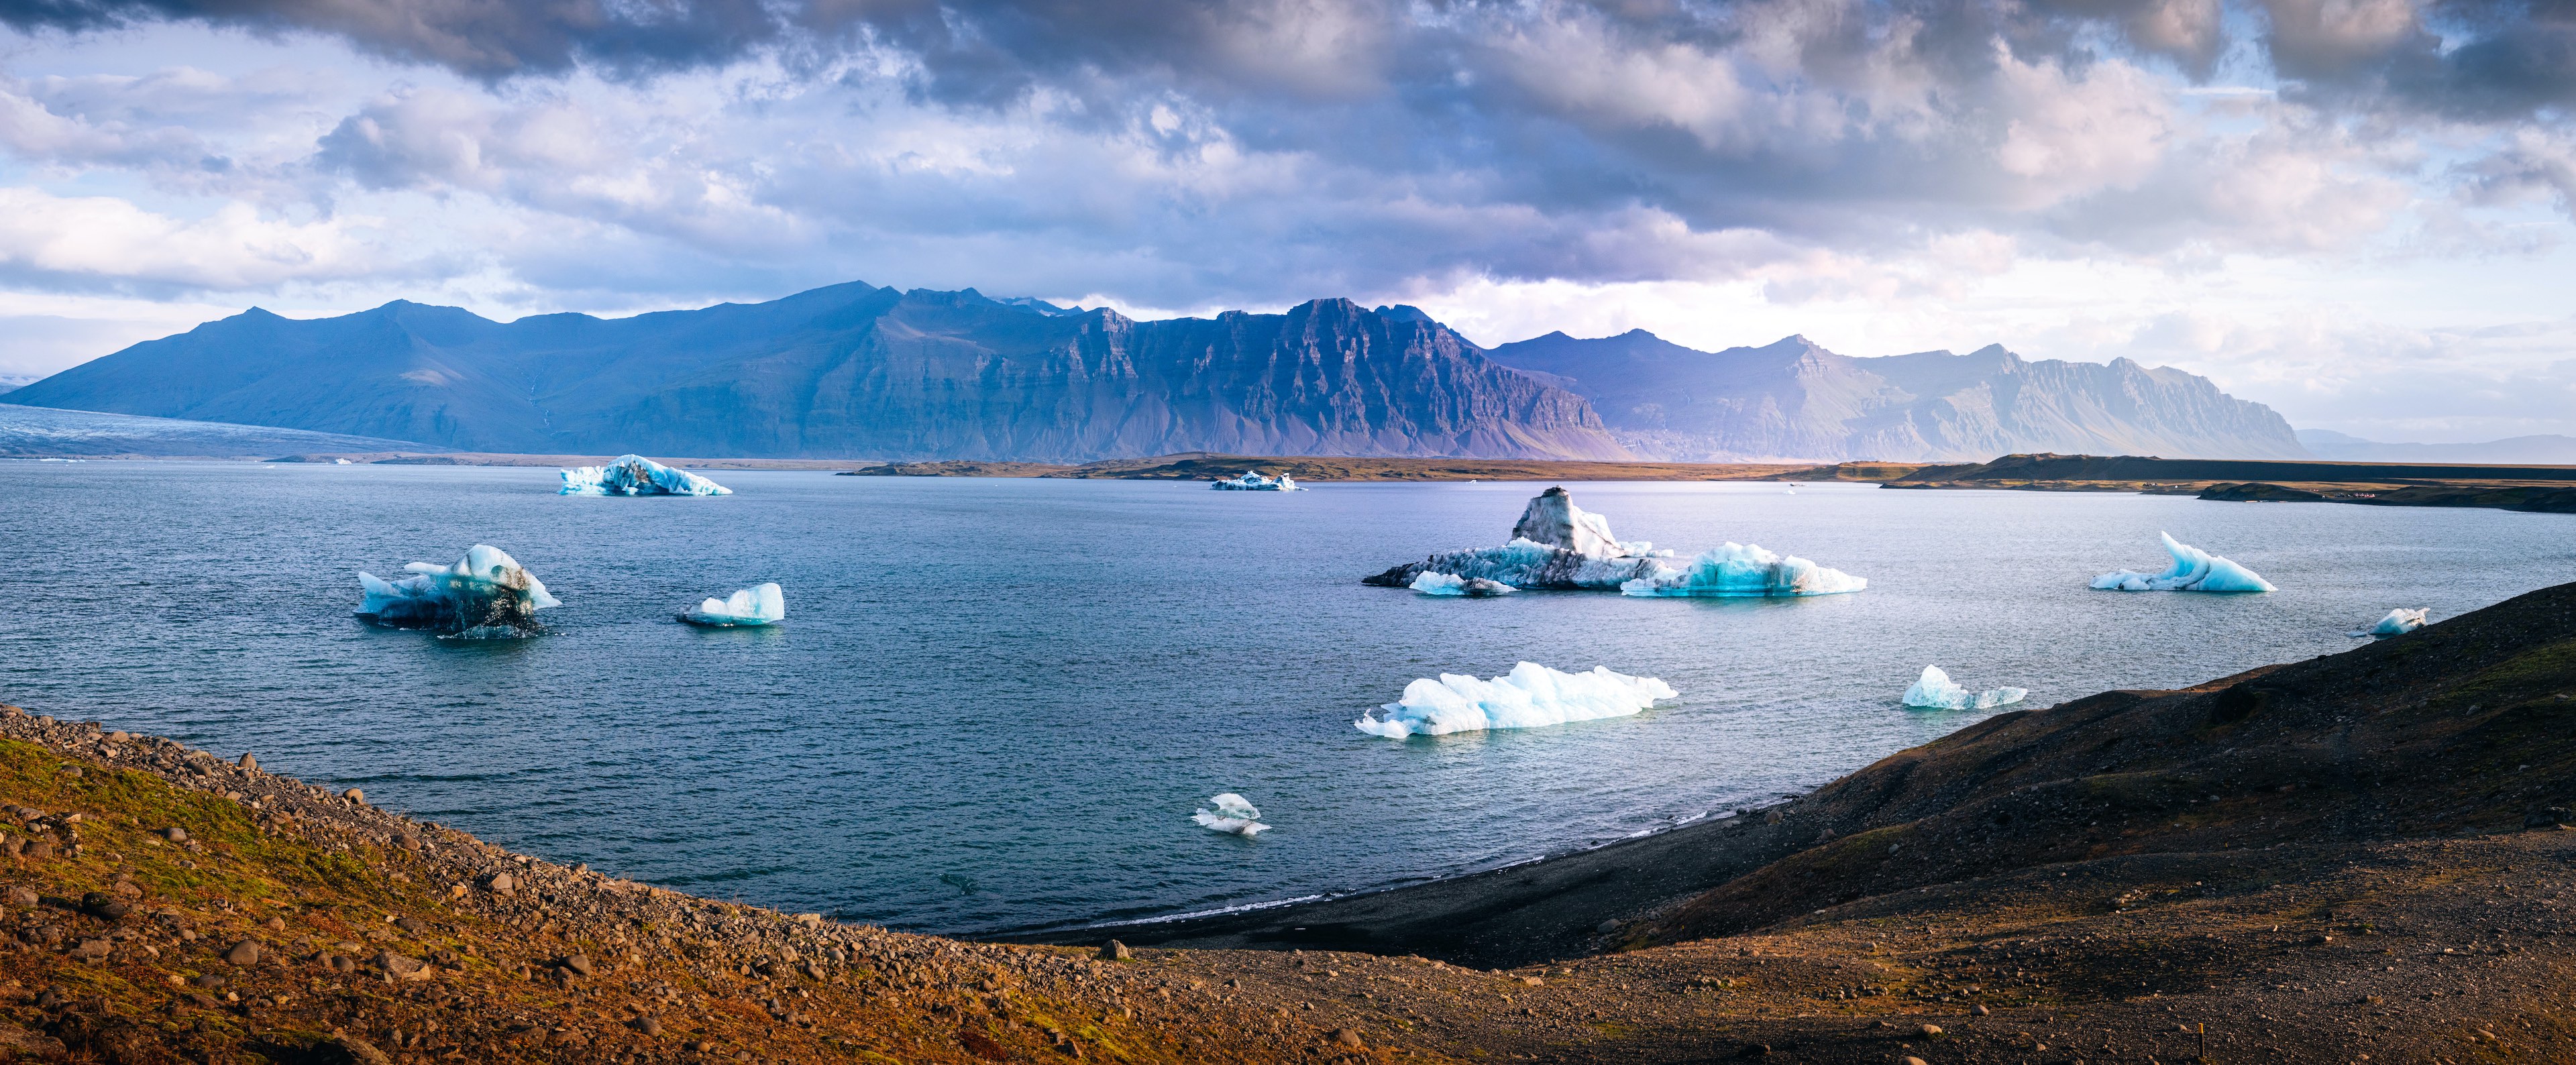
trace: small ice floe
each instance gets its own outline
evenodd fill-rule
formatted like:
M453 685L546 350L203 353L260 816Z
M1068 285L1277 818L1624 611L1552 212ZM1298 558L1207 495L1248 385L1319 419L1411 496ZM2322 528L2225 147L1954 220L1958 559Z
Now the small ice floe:
M725 601L707 597L696 609L679 614L680 619L690 624L712 627L752 627L773 625L784 619L783 591L777 583L771 582L733 592Z
M351 459L343 458L334 458L332 464L345 466L354 464Z
M1247 471L1237 478L1214 481L1210 487L1217 490L1260 491L1276 491L1287 492L1304 490L1299 487L1288 474L1284 473L1275 479L1262 476L1255 471Z
M1756 545L1729 543L1696 556L1686 568L1632 579L1619 585L1623 595L1653 597L1703 597L1804 596L1842 594L1865 590L1868 581L1794 556L1780 556Z
M1675 691L1658 679L1627 676L1599 666L1588 672L1571 674L1523 661L1505 676L1484 680L1472 676L1444 674L1437 678L1412 680L1398 701L1380 706L1376 715L1365 714L1353 724L1361 731L1391 738L1469 731L1542 727L1577 721L1634 715L1658 701L1679 698Z
M562 495L613 496L663 495L706 496L731 494L731 490L701 476L665 466L637 455L628 454L620 457L605 466L579 467L560 471Z
M1518 590L1510 585L1485 578L1462 578L1454 575L1425 571L1415 579L1409 588L1424 595L1451 597L1494 597L1512 593Z
M445 638L506 638L532 634L540 629L534 611L561 605L544 586L506 553L491 546L477 544L454 567L422 562L409 563L404 569L412 575L388 582L364 571L359 574L364 597L356 615L389 627L427 630Z
M2369 629L2353 631L2347 635L2355 638L2374 637L2382 638L2400 635L2413 631L2427 624L2429 608L2410 609L2395 608Z
M1208 800L1213 809L1202 807L1191 816L1194 823L1214 831L1252 837L1273 827L1259 821L1261 812L1241 795L1229 792L1216 795Z
M2027 694L2027 690L2015 687L2001 687L1974 693L1953 682L1946 672L1933 665L1927 665L1918 679L1904 692L1903 703L1910 707L1958 710L1991 708L2021 701Z
M2091 587L2100 590L2144 591L2178 591L2224 593L2270 592L2277 590L2274 585L2237 563L2177 541L2168 534L2160 533L2163 545L2174 560L2173 568L2162 574L2151 575L2134 571L2117 571L2100 575L2092 581Z

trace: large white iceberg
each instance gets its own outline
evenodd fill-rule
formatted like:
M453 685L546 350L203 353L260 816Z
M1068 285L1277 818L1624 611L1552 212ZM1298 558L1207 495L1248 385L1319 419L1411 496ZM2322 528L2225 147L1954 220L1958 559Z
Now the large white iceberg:
M1799 596L1859 591L1867 581L1790 556L1787 559L1750 545L1728 544L1677 567L1672 551L1655 549L1648 541L1618 541L1602 516L1575 506L1563 487L1552 487L1531 500L1512 532L1514 538L1502 547L1443 552L1363 579L1363 584L1410 588L1430 594L1474 594L1463 589L1482 579L1519 589L1618 590L1640 596ZM1446 580L1424 587L1425 574L1458 579L1462 593L1448 593Z
M2426 624L2429 608L2408 609L2396 608L2370 628L2349 633L2353 637L2390 637L2413 631Z
M1200 808L1192 816L1193 822L1210 830L1252 837L1273 827L1258 821L1262 814L1244 796L1229 792L1213 796L1209 801L1214 809Z
M1424 571L1408 586L1411 590L1430 596L1492 597L1514 593L1517 589L1501 582L1483 578L1464 578L1450 574Z
M1933 665L1927 665L1918 679L1903 694L1903 704L1912 707L1958 710L1971 709L1986 709L2021 701L2027 694L2027 690L2015 687L2001 687L1973 693L1964 687L1953 682L1946 672Z
M714 627L747 627L772 625L785 618L782 588L772 581L749 589L734 591L725 601L707 597L697 609L680 614L682 620L692 624Z
M662 495L705 496L731 494L731 490L701 476L665 466L637 455L628 454L620 457L605 466L585 466L559 471L563 482L559 495L610 496Z
M1219 490L1268 491L1303 491L1286 472L1275 479L1262 476L1255 471L1247 471L1237 478L1218 480L1211 484L1211 488Z
M1780 556L1755 545L1728 543L1695 557L1685 569L1635 578L1620 584L1621 593L1632 596L1700 596L1713 597L1829 595L1861 591L1868 581L1794 556Z
M2163 544L2174 560L2173 568L2162 574L2151 575L2134 571L2117 571L2100 575L2092 581L2091 587L2100 590L2146 591L2180 591L2226 593L2270 592L2277 590L2274 585L2235 562L2179 542L2166 533L2160 533Z
M1676 699L1678 693L1658 679L1627 676L1599 666L1589 672L1569 674L1528 662L1518 663L1506 676L1483 680L1472 676L1448 674L1410 682L1397 702L1380 706L1378 714L1365 714L1353 723L1361 731L1391 738L1493 729L1528 728L1636 714L1659 700Z
M391 627L425 629L446 637L483 638L526 635L539 629L534 611L561 605L545 587L504 551L480 543L470 548L462 560L452 567L419 561L404 567L412 575L389 582L362 571L359 575L364 596L357 615Z

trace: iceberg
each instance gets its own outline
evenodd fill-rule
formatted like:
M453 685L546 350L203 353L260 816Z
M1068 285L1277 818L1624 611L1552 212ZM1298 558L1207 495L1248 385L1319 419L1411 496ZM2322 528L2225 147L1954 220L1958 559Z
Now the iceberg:
M1638 577L1619 585L1623 595L1648 597L1679 596L1735 597L1748 596L1807 596L1851 593L1865 589L1868 581L1794 556L1780 556L1755 545L1727 543L1694 558L1685 569Z
M1528 662L1520 662L1505 676L1484 680L1470 676L1449 674L1411 681L1398 701L1378 707L1379 714L1365 714L1353 723L1361 731L1394 739L1468 731L1545 727L1569 722L1635 715L1658 701L1679 698L1675 691L1658 679L1627 676L1599 666L1589 672L1569 674Z
M1435 596L1492 597L1513 593L1519 590L1510 585L1484 578L1462 578L1455 575L1426 571L1416 578L1409 588L1424 595Z
M1247 471L1237 478L1214 481L1210 487L1219 490L1263 491L1303 491L1288 474L1284 473L1275 479L1261 476L1255 471Z
M778 583L770 582L748 589L734 591L725 601L707 597L696 609L682 613L680 619L691 624L712 627L751 627L772 625L784 619L783 593Z
M628 454L620 457L605 466L585 466L559 471L563 484L558 494L596 496L676 495L685 496L707 496L731 494L731 490L701 476L668 467L637 455Z
M2162 574L2151 575L2134 571L2117 571L2100 575L2092 581L2091 587L2098 590L2149 591L2182 591L2224 593L2270 592L2277 590L2274 585L2235 562L2179 542L2166 533L2160 533L2163 545L2174 560L2174 568Z
M2408 609L2396 607L2369 629L2350 632L2350 637L2391 637L2413 631L2427 624L2428 608Z
M1465 589L1480 580L1522 589L1621 591L1640 596L1795 596L1861 591L1867 581L1795 557L1783 558L1755 546L1729 543L1677 569L1671 550L1658 550L1648 541L1618 541L1604 516L1579 509L1563 487L1552 487L1531 500L1512 531L1513 540L1500 547L1445 552L1362 579L1364 584L1409 588L1429 594L1475 594ZM1446 579L1423 584L1425 575L1458 579L1460 591L1444 591Z
M397 628L429 630L445 638L501 638L532 634L540 629L534 611L561 605L539 581L504 551L477 543L453 567L415 561L404 567L410 575L390 582L361 571L363 601L355 614L376 623Z
M1193 822L1210 830L1250 837L1273 828L1259 821L1261 812L1241 795L1229 792L1216 795L1208 801L1215 809L1200 808L1192 816Z
M1971 709L1987 709L2021 701L2027 694L2027 690L2015 687L2002 687L1974 693L1952 681L1945 671L1933 665L1927 665L1918 679L1903 694L1903 704L1910 707L1958 710Z

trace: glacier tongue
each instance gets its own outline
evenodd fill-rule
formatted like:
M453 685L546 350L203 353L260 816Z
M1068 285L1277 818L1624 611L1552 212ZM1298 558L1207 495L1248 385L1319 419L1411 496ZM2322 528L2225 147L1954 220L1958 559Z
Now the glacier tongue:
M681 619L693 624L714 627L743 627L771 625L783 620L785 615L782 589L776 582L769 582L747 589L735 591L725 600L707 598L694 610L683 613Z
M731 490L701 476L665 466L637 455L630 454L619 457L605 466L587 466L561 470L562 485L559 495L611 496L660 495L705 496L732 494Z
M424 629L445 637L479 638L527 635L540 629L534 611L561 605L539 581L502 550L477 543L453 567L415 561L404 567L411 575L390 582L361 571L362 603L356 613L377 623L399 628Z
M1378 715L1365 714L1353 723L1361 731L1394 739L1467 731L1542 727L1570 722L1633 715L1662 700L1679 698L1675 691L1658 679L1627 676L1599 666L1588 672L1571 674L1521 661L1507 675L1486 680L1454 673L1410 682L1397 702L1380 706Z
M1911 707L1959 710L1968 709L1986 709L2021 701L2027 694L2026 688L2004 687L1972 693L1964 687L1953 682L1946 672L1934 665L1927 665L1918 679L1904 692L1903 703Z
M2166 533L2160 533L2163 545L2174 560L2174 566L2163 574L2151 575L2135 571L2116 571L2100 575L2092 581L2091 587L2100 590L2144 591L2180 591L2222 593L2275 592L2275 586L2248 569L2230 560L2179 542Z
M1757 546L1730 542L1695 557L1686 568L1635 578L1619 585L1623 595L1647 597L1687 597L1800 596L1841 594L1864 590L1868 581L1794 556L1780 556Z
M1260 822L1261 812L1240 794L1228 792L1212 796L1209 802L1214 809L1200 808L1192 816L1193 822L1210 830L1251 837L1274 827Z

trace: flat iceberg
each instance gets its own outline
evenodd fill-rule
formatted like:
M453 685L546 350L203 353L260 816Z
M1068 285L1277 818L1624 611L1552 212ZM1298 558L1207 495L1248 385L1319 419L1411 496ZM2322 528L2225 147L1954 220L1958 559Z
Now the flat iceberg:
M1237 478L1214 481L1210 487L1219 490L1263 491L1303 491L1286 472L1275 479L1261 476L1255 471L1247 471Z
M2350 637L2390 637L2413 631L2427 624L2429 608L2408 609L2396 607L2369 629L2350 632Z
M1780 556L1755 545L1728 543L1695 557L1685 569L1635 578L1620 584L1621 593L1631 596L1695 596L1718 597L1768 596L1807 596L1851 593L1865 589L1868 581L1794 556Z
M628 454L620 457L605 466L579 467L559 471L563 483L559 495L608 496L664 495L707 496L731 494L731 490L701 476L664 466L637 455Z
M390 627L427 630L450 638L492 638L528 635L540 630L534 611L561 605L544 586L504 551L480 543L470 548L461 561L452 567L419 561L404 567L412 575L388 582L363 571L359 574L364 597L356 615Z
M1252 837L1273 827L1259 821L1261 812L1241 795L1229 792L1215 795L1208 801L1215 809L1200 808L1191 816L1194 823L1214 831Z
M1543 727L1577 721L1634 715L1661 700L1678 699L1677 692L1658 679L1627 676L1599 666L1589 672L1569 674L1528 662L1518 663L1506 676L1483 680L1471 676L1444 674L1437 678L1412 680L1397 702L1380 706L1378 715L1365 714L1353 723L1361 731L1394 739L1468 731Z
M2027 694L2027 690L2015 687L2002 687L1974 693L1952 681L1945 671L1933 665L1927 665L1918 679L1904 692L1903 703L1910 707L1958 710L1971 709L1987 709L2021 701Z
M1411 590L1430 596L1493 597L1512 593L1519 590L1510 585L1484 578L1463 578L1449 574L1425 571L1408 586Z
M2163 544L2174 560L2174 568L2162 574L2151 575L2133 571L2117 571L2100 575L2092 581L2091 587L2098 590L2149 591L2181 591L2223 593L2271 592L2277 590L2274 585L2235 562L2179 542L2166 533L2160 533Z
M682 613L680 619L692 624L713 627L748 627L772 625L785 618L782 589L777 583L769 582L748 589L734 591L725 601L707 597L695 610Z

